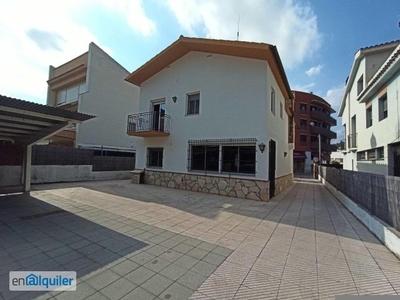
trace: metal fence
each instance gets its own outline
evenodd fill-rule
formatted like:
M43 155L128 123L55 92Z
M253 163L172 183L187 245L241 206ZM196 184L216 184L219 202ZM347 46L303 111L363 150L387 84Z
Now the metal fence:
M92 171L110 171L135 170L135 154L127 152L120 152L105 150L77 149L73 148L47 146L35 145L32 150L32 165L93 165Z
M365 209L371 214L398 230L400 230L400 177L388 176L377 174L359 172L339 169L334 168L320 167L320 175L333 186Z
M119 152L107 150L75 149L77 148L58 147L43 145L35 145L32 149L32 165L93 165L92 171L110 171L135 170L135 154L130 152ZM22 165L24 152L22 147L14 144L0 144L0 166L13 166Z

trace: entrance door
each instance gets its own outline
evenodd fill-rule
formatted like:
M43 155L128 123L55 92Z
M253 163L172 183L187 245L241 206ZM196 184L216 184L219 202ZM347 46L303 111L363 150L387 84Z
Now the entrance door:
M270 198L272 198L275 194L275 179L276 159L276 142L272 140L270 140L269 143L269 172L270 192Z
M165 102L158 102L153 104L153 130L158 131L164 131L164 127L165 107Z

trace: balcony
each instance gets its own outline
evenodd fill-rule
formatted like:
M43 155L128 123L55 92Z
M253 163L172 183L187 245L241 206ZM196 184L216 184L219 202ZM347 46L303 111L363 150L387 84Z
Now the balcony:
M145 113L133 114L128 116L127 134L132 136L145 137L162 137L170 135L170 123L171 119L169 115L157 112L143 112Z
M316 110L312 110L310 116L315 119L321 121L322 121L330 125L335 126L336 126L337 122L336 119L333 118L328 114L321 111Z
M310 128L310 132L313 134L320 134L322 136L326 137L330 139L336 139L337 136L336 133L328 129L321 127L315 126L311 126Z
M348 140L347 138L348 143L347 144L347 148L348 150L353 149L357 149L357 133L352 133L354 134L350 134L347 136Z
M336 145L332 145L327 143L321 142L321 151L333 152L337 150L337 146ZM319 142L317 141L312 141L310 146L311 146L312 149L319 150Z

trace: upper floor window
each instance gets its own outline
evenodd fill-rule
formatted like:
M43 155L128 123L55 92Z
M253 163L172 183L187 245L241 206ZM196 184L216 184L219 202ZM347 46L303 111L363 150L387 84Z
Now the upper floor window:
M156 167L161 168L163 165L163 148L148 148L147 166L150 167Z
M364 89L364 85L363 76L362 74L361 76L357 82L357 95L359 95L362 91Z
M200 93L196 93L192 94L188 94L187 97L187 115L198 114L199 114L200 98Z
M79 95L83 93L85 88L85 82L77 84L76 84L67 88L62 89L57 91L57 105L59 105L71 103L79 100Z
M370 107L366 109L366 126L367 128L371 127L373 123L372 112L372 104Z
M388 114L387 98L387 94L386 93L378 100L379 102L379 121L383 120L383 119L387 118Z
M271 111L275 116L275 91L271 86Z
M300 103L300 111L302 112L306 112L307 110L307 104L303 103Z
M307 126L307 120L305 119L300 119L300 126L303 127Z
M281 101L280 104L280 118L283 119L283 105Z

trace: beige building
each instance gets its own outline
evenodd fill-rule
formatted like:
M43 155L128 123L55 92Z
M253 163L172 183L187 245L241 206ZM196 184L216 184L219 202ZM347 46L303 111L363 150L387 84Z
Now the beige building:
M97 116L98 117L83 124L79 124L60 133L51 139L51 143L65 146L135 152L139 138L131 137L126 134L126 121L128 114L138 110L139 100L139 88L123 80L130 73L94 43L90 43L88 51L58 67L50 66L49 73L47 105Z

